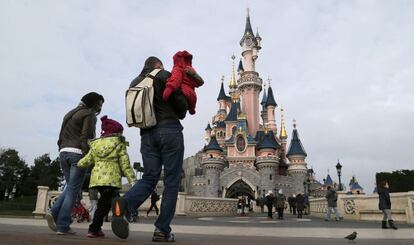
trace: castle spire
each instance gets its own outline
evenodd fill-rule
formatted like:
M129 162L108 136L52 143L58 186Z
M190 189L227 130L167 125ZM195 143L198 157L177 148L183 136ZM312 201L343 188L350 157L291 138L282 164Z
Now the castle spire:
M249 37L255 40L254 35L251 25L250 19L249 8L247 8L247 12L246 21L245 30L242 38L240 42L241 47L242 46L244 41L247 37Z
M287 133L285 127L284 114L284 110L285 109L281 108L281 122L280 137L282 139L287 139L288 135L287 137Z
M304 156L306 157L307 155L301 142L299 138L298 132L296 128L296 120L294 120L294 125L293 123L294 129L292 135L291 144L290 144L288 152L286 156L288 157L292 155L299 155Z
M228 96L225 94L224 87L224 76L222 76L221 82L221 86L219 94L217 98L217 101L224 100L226 100Z
M266 85L266 83L264 83L263 86L263 93L264 91L263 96L261 103L261 104L264 108L267 100Z
M237 69L239 75L243 72L244 72L243 64L242 63L242 59L240 59L238 67L238 71Z
M235 97L239 96L237 94L237 85L235 76L235 72L234 65L235 56L234 53L231 57L232 61L232 69L230 82L229 86L230 90L230 94L233 100L238 99Z
M269 85L267 97L265 106L267 106L265 107L272 105L270 106L275 106L276 108L277 104L274 98L272 87L270 85L270 78L267 80L269 81Z

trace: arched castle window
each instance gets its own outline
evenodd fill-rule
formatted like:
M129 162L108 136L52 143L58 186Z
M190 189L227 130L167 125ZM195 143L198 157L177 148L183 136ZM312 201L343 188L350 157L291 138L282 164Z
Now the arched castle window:
M272 174L269 175L269 180L272 180Z
M208 179L208 185L210 185L210 179Z
M233 126L232 129L232 135L234 135L237 129L237 126Z

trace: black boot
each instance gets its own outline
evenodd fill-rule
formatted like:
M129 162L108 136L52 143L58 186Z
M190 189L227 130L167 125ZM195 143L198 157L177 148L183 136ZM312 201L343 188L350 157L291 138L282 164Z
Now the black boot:
M395 230L399 229L394 225L394 224L393 220L388 220L388 222L391 228Z
M382 229L388 229L387 225L387 221L382 221Z

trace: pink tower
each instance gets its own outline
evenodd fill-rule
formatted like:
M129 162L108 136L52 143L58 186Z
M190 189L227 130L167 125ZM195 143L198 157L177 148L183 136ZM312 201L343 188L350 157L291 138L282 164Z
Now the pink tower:
M255 62L258 57L258 52L261 48L260 43L262 39L257 32L254 36L250 22L249 10L248 8L247 13L245 31L240 43L242 50L241 54L243 58L243 65L244 71L240 73L240 77L238 81L238 88L241 94L242 100L242 111L246 116L248 123L248 128L249 134L254 136L259 128L260 119L259 108L259 96L262 86L262 80L259 75L255 70Z

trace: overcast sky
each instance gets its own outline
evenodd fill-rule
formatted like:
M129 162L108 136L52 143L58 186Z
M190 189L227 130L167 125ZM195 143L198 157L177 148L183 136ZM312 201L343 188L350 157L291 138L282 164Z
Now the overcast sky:
M372 193L375 172L414 168L412 162L414 156L412 148L414 115L414 1L371 1L367 0L355 1L290 1L92 1L27 1L1 0L0 5L0 126L1 130L0 147L17 149L28 163L32 164L35 157L49 152L53 158L58 156L56 143L62 118L66 112L74 107L86 92L96 91L104 95L105 101L102 114L117 119L125 125L124 93L130 82L140 71L146 58L151 55L159 56L167 70L171 69L173 53L185 49L194 54L194 66L205 79L206 84L198 90L197 114L184 119L185 156L191 156L203 147L205 127L218 108L217 97L220 86L220 77L224 74L227 85L230 78L232 53L239 59L241 49L238 43L244 33L246 8L250 8L252 27L258 27L263 41L256 67L262 79L270 78L276 101L284 107L288 133L292 135L292 120L296 119L301 140L308 154L307 163L316 171L318 180L322 180L329 170L333 179L337 180L335 166L339 158L343 166L344 183L348 184L353 173L367 192ZM126 127L125 134L130 143L129 153L132 161L141 161L139 150L139 129ZM280 113L276 112L278 128L280 124Z

